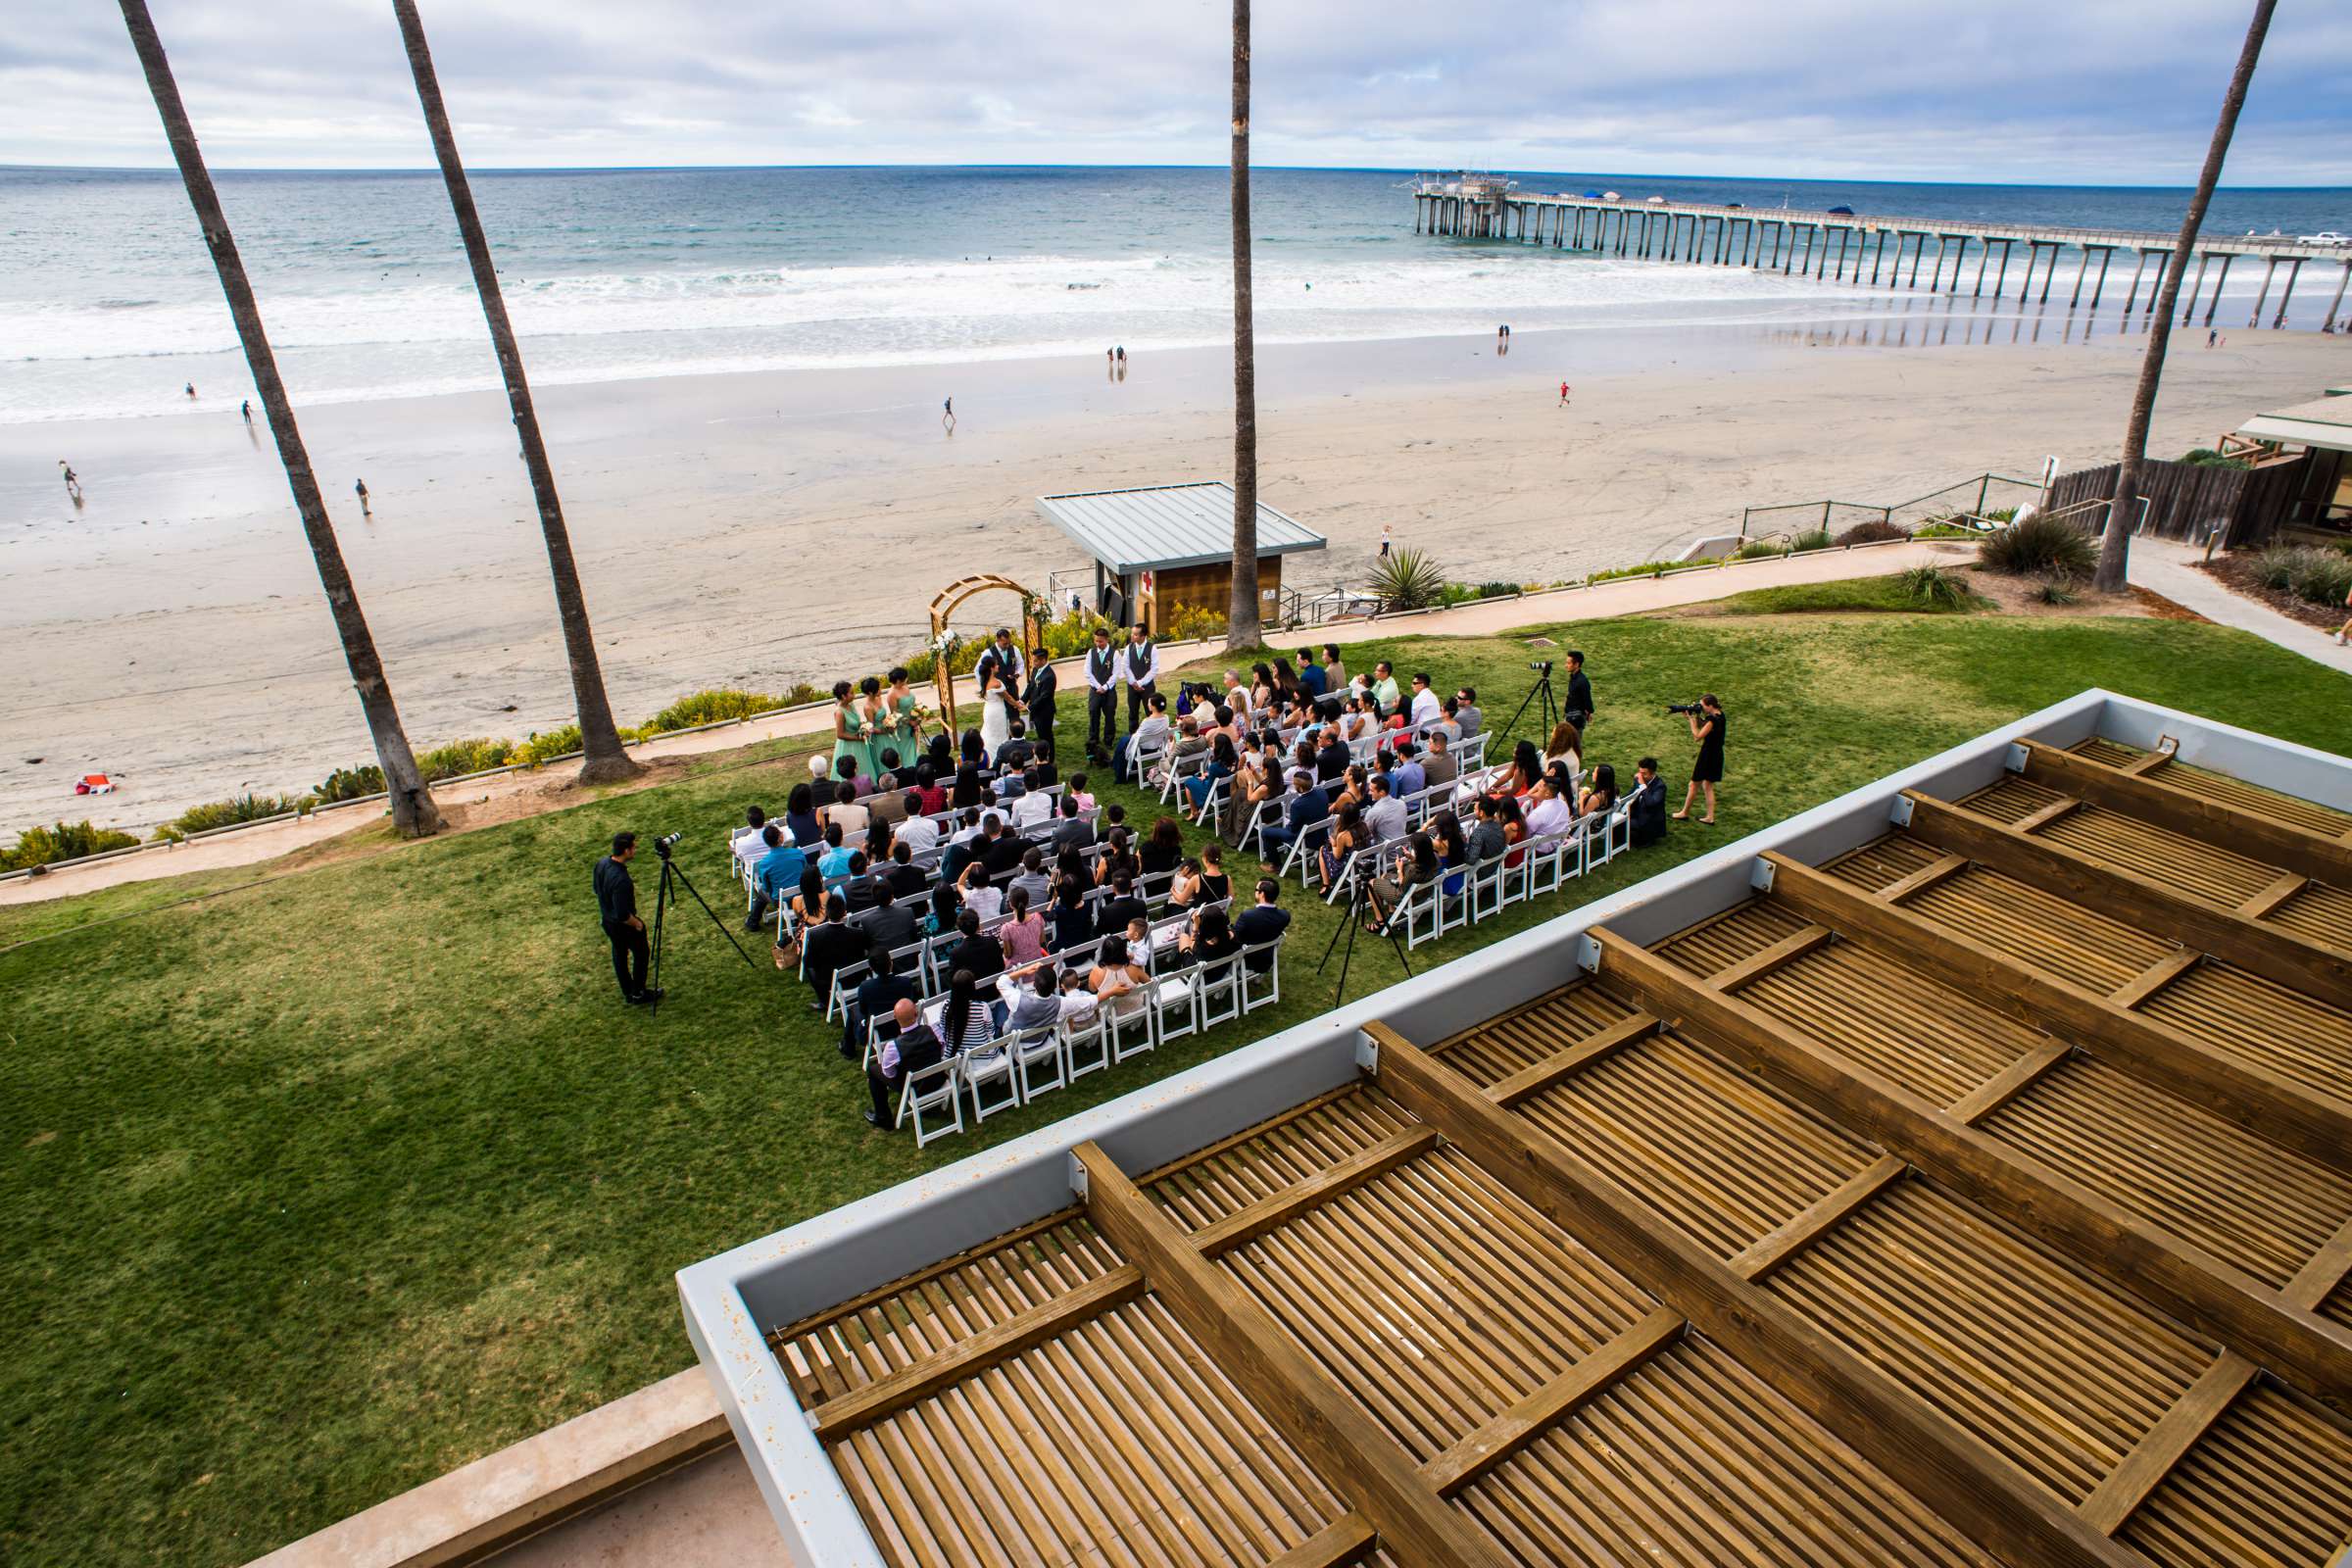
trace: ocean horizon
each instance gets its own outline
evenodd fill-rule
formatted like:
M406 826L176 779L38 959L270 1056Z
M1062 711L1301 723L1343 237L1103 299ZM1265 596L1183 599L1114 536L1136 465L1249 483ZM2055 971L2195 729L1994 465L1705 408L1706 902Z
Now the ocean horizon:
M1216 346L1230 337L1230 287L1223 167L992 164L475 170L480 203L535 382L554 384L727 371L952 363ZM1256 332L1267 346L1550 328L1744 326L1874 317L1916 292L1416 234L1404 169L1254 168ZM0 423L203 413L246 396L248 380L217 284L173 171L0 168ZM220 171L216 174L293 395L308 405L479 390L497 381L455 226L434 171ZM1819 209L1843 204L1865 214L2165 231L2178 226L2186 187L1788 179L1501 170L1531 190L1619 188L1626 196ZM2224 187L2206 220L2211 235L2352 228L2352 187ZM2316 329L2333 290L2305 270L2288 325ZM2065 314L2017 302L1955 301L1977 315ZM2227 280L2226 300L2251 300L2263 269L2241 265ZM2123 278L2111 278L2102 311L2119 318Z

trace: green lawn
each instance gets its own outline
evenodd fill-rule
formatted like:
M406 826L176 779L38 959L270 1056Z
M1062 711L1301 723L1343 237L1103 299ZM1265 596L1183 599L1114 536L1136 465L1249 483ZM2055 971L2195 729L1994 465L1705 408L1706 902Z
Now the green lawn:
M527 820L262 881L267 867L0 911L3 1079L0 1083L0 1335L10 1350L0 1368L0 1556L15 1564L235 1563L688 1364L670 1276L674 1269L1309 1017L1332 996L1311 974L1332 917L1308 905L1293 928L1283 1006L1110 1072L928 1152L864 1127L860 1085L782 976L746 968L697 914L673 934L669 998L657 1020L617 1003L587 885L589 867L612 830L688 831L682 859L724 908L734 905L713 838L753 799L779 807L798 755L777 745L709 761L686 780ZM1587 759L1629 764L1654 750L1678 786L1692 748L1661 705L1717 690L1734 717L1724 822L1628 857L1569 894L1450 938L1433 956L1453 956L1771 822L2085 686L2104 685L2331 750L2352 750L2352 683L2310 662L2220 627L2149 620L1817 614L1601 621L1543 629L1587 653L1603 709ZM1498 723L1526 688L1522 642L1403 637L1359 652L1478 685ZM1355 990L1396 977L1386 947L1357 948Z

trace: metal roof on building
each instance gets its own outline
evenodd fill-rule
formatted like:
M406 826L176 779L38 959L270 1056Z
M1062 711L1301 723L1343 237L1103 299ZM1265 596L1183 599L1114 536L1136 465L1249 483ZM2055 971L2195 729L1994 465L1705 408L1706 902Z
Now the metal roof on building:
M1234 497L1231 485L1222 480L1039 497L1039 511L1107 567L1120 573L1210 564L1232 558ZM1261 501L1256 508L1260 558L1325 548L1327 540Z
M2331 394L2312 401L2253 416L2238 428L2237 434L2253 439L2327 450L2352 451L2352 398Z

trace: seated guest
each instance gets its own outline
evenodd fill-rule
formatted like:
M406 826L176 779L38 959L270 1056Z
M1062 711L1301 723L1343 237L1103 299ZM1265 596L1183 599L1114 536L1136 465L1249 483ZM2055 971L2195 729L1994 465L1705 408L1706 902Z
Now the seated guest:
M1428 734L1426 753L1421 761L1426 786L1450 785L1459 778L1459 765L1445 730L1441 727Z
M1126 816L1125 806L1114 802L1103 808L1096 819L1096 842L1108 842L1112 834L1124 826Z
M1576 725L1566 720L1561 720L1555 726L1544 749L1544 760L1547 769L1554 763L1563 763L1571 776L1581 773L1581 732Z
M993 919L1003 907L1004 892L990 878L983 864L976 860L966 865L956 884L963 912L974 914L982 921Z
M1046 792L1039 776L1040 769L1035 763L1024 769L1022 781L1023 791L1012 804L1010 813L1012 825L1016 832L1025 828L1050 822L1053 818L1055 797Z
M1351 753L1338 726L1332 725L1323 729L1321 745L1315 755L1315 771L1319 782L1328 785L1340 780L1346 773L1351 760Z
M948 1054L939 1037L920 1021L920 1011L914 1001L903 999L895 1004L893 1013L895 1030L883 1043L867 1070L872 1105L865 1115L869 1125L887 1129L896 1126L893 1101L907 1077L935 1066Z
M1429 783L1423 763L1418 760L1417 749L1411 741L1398 741L1396 748L1396 764L1391 771L1390 780L1392 791L1401 799L1409 799L1419 794Z
M784 830L806 850L822 842L823 825L815 813L812 786L806 784L795 785L789 796Z
M1028 892L1017 885L1005 897L1005 916L993 933L1002 945L1005 970L1016 971L1041 959L1046 952L1046 927L1043 912L1033 908Z
M1638 847L1657 843L1666 836L1666 787L1659 773L1656 759L1644 756L1637 765L1637 788L1630 800L1630 843Z
M1205 727L1198 714L1188 714L1179 720L1174 741L1160 762L1152 768L1146 783L1155 787L1163 785L1172 768L1182 774L1189 777L1190 767L1178 768L1176 764L1189 762L1211 749L1212 738L1203 733Z
M823 920L826 895L821 874L813 864L806 866L782 922L782 930L774 952L776 965L780 970L800 964L804 938Z
M1459 730L1459 739L1466 741L1476 737L1483 727L1483 716L1476 704L1475 688L1464 686L1457 691L1450 716Z
M1200 856L1201 903L1223 903L1232 896L1231 878L1222 864L1222 845L1212 840L1203 845Z
M1455 699L1448 698L1444 701L1439 721L1428 727L1426 733L1429 738L1444 738L1450 744L1457 743L1461 738L1460 727L1455 717L1457 704Z
M917 913L913 905L901 902L897 891L887 879L877 876L867 882L872 903L861 924L871 944L894 950L907 946L916 939Z
M950 951L946 966L949 970L969 972L978 980L989 980L1005 969L1003 946L995 935L982 933L983 916L967 906L957 917L956 929L961 939Z
M842 886L843 895L853 914L875 906L874 883L870 875L870 861L862 850L852 852L847 875Z
M1086 849L1095 843L1095 831L1092 823L1080 817L1082 808L1078 797L1066 790L1059 798L1060 823L1055 830L1052 841L1056 850L1067 848Z
M877 793L900 793L909 786L912 777L911 770L903 765L900 752L894 747L883 747L878 754L874 784Z
M831 993L835 972L843 965L857 961L864 953L864 936L847 923L848 906L839 893L827 893L823 920L808 931L804 939L803 972L810 987L809 1007L822 1012Z
M983 818L983 830L987 841L980 853L981 862L992 879L1004 879L1018 868L1026 847L1023 840L1005 827L1003 817L992 811Z
M1106 940L1088 978L1089 985L1099 1000L1107 1000L1139 989L1150 982L1152 952L1148 921L1139 917L1127 923L1122 933Z
M1082 867L1057 866L1054 875L1050 911L1054 946L1058 950L1067 950L1095 939L1096 931L1089 901L1092 884Z
M1142 875L1139 859L1131 848L1128 833L1123 825L1111 829L1100 855L1095 858L1095 880L1098 885L1107 887L1116 876L1123 872L1132 880Z
M1092 810L1098 803L1088 788L1088 775L1080 771L1071 776L1062 798L1076 801L1081 810Z
M1299 691L1310 702L1323 696L1327 688L1327 671L1317 662L1316 649L1309 647L1299 650L1297 682Z
M1007 895L1026 892L1032 906L1042 910L1052 889L1052 881L1046 872L1044 851L1032 845L1023 851L1018 868L1006 890Z
M877 1040L886 1040L898 1034L897 1006L900 1002L919 1003L920 991L914 981L901 971L901 962L887 946L876 942L868 951L869 975L859 984L853 1006L847 1009L844 1037L838 1048L843 1055L855 1060L860 1053L869 1022Z
M1231 734L1219 732L1214 738L1206 767L1184 777L1181 787L1193 810L1198 813L1221 782L1232 778L1239 768L1240 758Z
M995 761L999 769L1009 769L1016 772L1030 764L1036 758L1036 747L1028 737L1025 721L1017 718L1011 721L1009 736L998 752Z
M1059 1024L1062 1014L1059 999L1060 969L1053 963L1039 963L1032 970L1009 1015L1008 1028L1024 1032Z
M909 791L899 798L904 805L896 835L899 847L909 848L917 853L926 853L937 848L940 835L938 822L923 810L920 791Z
M1154 824L1150 836L1138 854L1142 872L1147 877L1173 871L1183 858L1182 830L1176 818L1162 815Z
M755 889L745 926L746 931L757 931L765 921L776 906L788 897L800 881L807 864L805 854L798 845L790 842L775 824L764 824L758 840L763 847L763 853L755 870Z
M1486 863L1501 858L1507 849L1508 841L1497 800L1490 796L1481 796L1476 803L1476 821L1467 839L1468 854L1474 862Z
M1314 775L1301 770L1292 776L1293 793L1285 808L1283 821L1265 824L1259 831L1266 858L1261 870L1274 873L1293 845L1305 841L1304 848L1310 852L1317 847L1325 819L1332 813L1329 796Z
M902 839L893 846L890 863L880 875L898 899L906 900L918 899L929 883L929 879L921 869L913 864L912 847Z
M1255 884L1254 905L1232 922L1233 934L1245 948L1255 947L1282 937L1290 922L1291 913L1277 905L1280 883L1271 877L1263 877ZM1274 955L1268 953L1251 955L1245 961L1253 973L1264 973L1271 967Z
M919 809L922 813L935 816L947 811L950 806L949 791L939 780L947 775L937 773L926 763L917 768L914 796L909 814Z
M939 862L940 875L943 882L952 883L958 879L966 866L976 860L985 846L980 813L976 809L968 808L959 816L957 828L950 837Z
M1188 909L1200 901L1201 863L1198 858L1187 858L1179 863L1172 878L1166 904L1170 910Z
M1531 836L1544 837L1565 832L1574 824L1575 816L1572 805L1563 796L1561 786L1564 774L1551 771L1539 783L1526 813L1526 825Z
M1409 716L1411 724L1417 728L1430 726L1442 720L1444 713L1441 697L1431 688L1430 676L1425 672L1415 672L1411 677L1411 691L1409 701Z
M1178 951L1193 961L1207 963L1231 957L1241 950L1242 942L1233 932L1226 910L1220 906L1208 906L1196 912L1187 929L1178 939Z
M863 833L870 824L870 813L865 806L859 803L857 790L853 784L845 782L835 785L835 801L824 815L828 826L838 826L844 836L856 836Z
M944 881L933 885L929 898L928 935L942 935L955 930L963 906L960 887L956 883Z
M865 802L871 823L895 826L905 823L912 808L912 797L898 787L894 781L888 781L882 789Z
M1613 769L1610 764L1602 763L1594 766L1592 786L1585 791L1578 808L1580 816L1612 810L1617 802L1617 787Z
M939 1032L948 1054L979 1053L997 1034L994 1015L987 998L994 988L986 986L986 978L959 968L953 973Z
M922 761L931 771L934 781L944 781L953 777L956 764L955 747L951 737L943 727L929 739Z
M1145 901L1135 894L1133 876L1122 868L1111 877L1109 896L1101 903L1096 915L1096 935L1107 938L1125 930L1131 922L1147 918L1149 913Z
M1366 922L1366 929L1377 931L1395 909L1416 887L1439 878L1442 868L1434 840L1427 832L1415 832L1392 862L1386 874L1374 880L1369 891L1370 917ZM1475 854L1476 834L1472 840Z
M1061 1023L1065 1029L1082 1028L1095 1018L1099 1010L1099 1002L1090 984L1090 973L1086 967L1071 967L1063 970L1058 1001Z
M956 770L949 804L957 808L981 807L988 798L989 794L983 782L981 766L973 762L966 762Z
M818 858L818 869L823 876L829 891L838 892L847 879L854 851L843 844L843 830L838 823L829 823L824 831L826 848Z
M1383 778L1375 776L1369 780L1370 802L1363 811L1364 822L1376 843L1384 843L1402 838L1406 832L1406 809L1402 802L1392 794Z
M733 830L730 837L730 851L741 864L743 874L750 875L771 846L762 839L762 830L766 824L766 816L762 808L755 806L748 808L746 824Z

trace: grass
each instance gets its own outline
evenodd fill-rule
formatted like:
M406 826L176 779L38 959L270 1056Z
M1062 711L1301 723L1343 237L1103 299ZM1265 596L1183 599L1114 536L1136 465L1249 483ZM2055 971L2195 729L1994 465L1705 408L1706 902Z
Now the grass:
M1721 614L1740 616L1822 613L1955 613L1984 609L1989 603L1966 588L1965 583L1946 574L1946 579L1961 590L1957 598L1920 597L1909 585L1909 573L1818 583L1778 585L1745 591L1716 602L1711 607Z
M284 874L248 867L0 911L0 1211L10 1243L0 1261L0 1408L10 1459L0 1471L0 1555L13 1564L234 1564L690 1363L669 1276L677 1267L1068 1114L1319 1012L1332 994L1312 973L1333 917L1298 899L1282 1006L1132 1063L926 1152L863 1127L859 1084L781 976L745 966L691 906L671 936L668 1000L658 1020L618 1004L588 895L588 869L612 830L688 831L680 858L723 911L734 904L715 842L751 799L774 805L801 772L795 746L715 755L682 780L529 819ZM2352 750L2352 701L2342 676L2230 629L2154 620L1757 613L1730 618L1621 618L1542 629L1587 652L1601 703L1588 755L1620 767L1652 751L1677 782L1691 757L1688 729L1661 706L1712 687L1740 717L1719 827L1689 826L1579 886L1415 955L1450 957L1748 832L2094 683L2336 751ZM1526 648L1517 640L1405 637L1355 645L1351 667L1381 657L1479 686L1490 713L1507 715L1524 692ZM1358 994L1397 978L1385 944L1356 948ZM1083 706L1064 702L1064 742L1083 726Z

